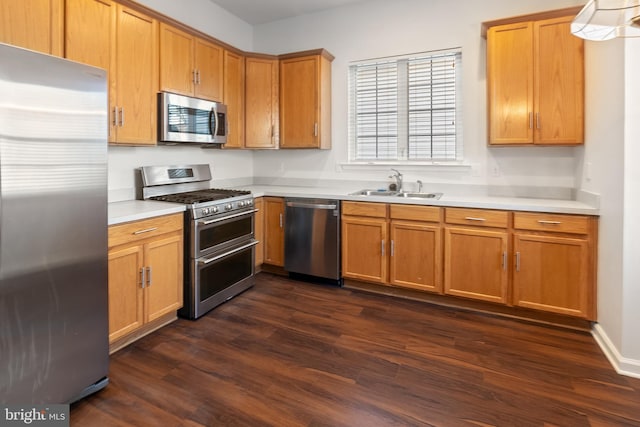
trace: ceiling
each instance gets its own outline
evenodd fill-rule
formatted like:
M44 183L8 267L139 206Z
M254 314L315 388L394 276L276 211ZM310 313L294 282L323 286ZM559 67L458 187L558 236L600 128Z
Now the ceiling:
M320 11L333 8L352 3L358 2L364 0L209 0L252 25L256 25Z

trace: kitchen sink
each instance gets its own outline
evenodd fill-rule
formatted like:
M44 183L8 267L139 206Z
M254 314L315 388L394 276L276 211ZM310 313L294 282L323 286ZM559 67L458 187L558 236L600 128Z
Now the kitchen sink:
M431 199L440 199L440 197L444 194L442 193L423 193L405 192L401 192L396 195L398 197L410 198Z
M364 189L353 193L350 193L350 195L363 196L395 196L399 194L397 191L385 190L379 189L381 190L369 189Z
M387 190L364 189L353 193L350 193L350 195L361 196L382 196L401 197L405 198L428 199L439 199L444 193L433 193L411 192L402 192Z

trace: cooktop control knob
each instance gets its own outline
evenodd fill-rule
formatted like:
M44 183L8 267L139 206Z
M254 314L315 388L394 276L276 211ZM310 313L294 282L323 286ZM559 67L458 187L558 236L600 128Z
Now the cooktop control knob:
M243 207L245 206L245 202L243 201L239 201L238 203L238 207Z
M217 213L219 212L219 208L216 206L215 205L212 209L213 213Z
M232 208L232 204L226 204L225 206L225 210L231 210Z

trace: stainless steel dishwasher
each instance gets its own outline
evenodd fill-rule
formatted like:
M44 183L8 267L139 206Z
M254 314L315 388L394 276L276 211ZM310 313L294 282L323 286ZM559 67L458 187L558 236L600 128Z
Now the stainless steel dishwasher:
M285 217L285 257L284 268L292 275L310 276L327 280L334 284L341 285L340 258L340 204L339 200L305 198L286 198Z

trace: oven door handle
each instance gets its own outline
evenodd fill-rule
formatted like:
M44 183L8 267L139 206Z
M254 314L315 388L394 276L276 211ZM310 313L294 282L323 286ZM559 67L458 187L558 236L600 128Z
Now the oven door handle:
M233 249L233 250L214 257L202 260L199 260L198 262L205 265L223 258L241 251L256 245L260 242L259 241L254 239L249 243L240 247Z
M253 209L255 210L247 211L231 215L216 219L204 221L199 221L198 224L201 225L209 225L215 223L242 216L252 214L258 212L258 209Z

